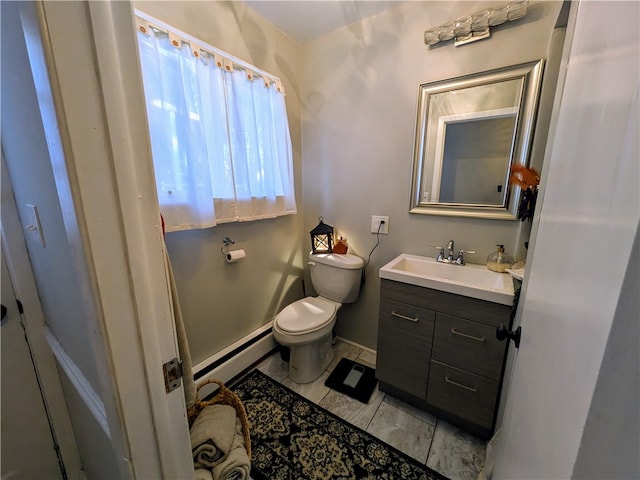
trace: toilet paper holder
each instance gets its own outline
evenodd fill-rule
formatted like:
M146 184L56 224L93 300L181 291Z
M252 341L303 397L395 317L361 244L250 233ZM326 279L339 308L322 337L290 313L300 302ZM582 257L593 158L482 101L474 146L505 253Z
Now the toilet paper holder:
M221 251L222 255L226 257L227 253L225 250L225 248L235 243L236 242L229 237L224 237L223 242L223 246L221 247Z
M244 259L246 255L245 251L243 249L239 249L232 251L227 250L226 248L236 243L229 237L225 237L223 240L223 245L221 248L221 252L225 258L227 263L235 263L240 261Z

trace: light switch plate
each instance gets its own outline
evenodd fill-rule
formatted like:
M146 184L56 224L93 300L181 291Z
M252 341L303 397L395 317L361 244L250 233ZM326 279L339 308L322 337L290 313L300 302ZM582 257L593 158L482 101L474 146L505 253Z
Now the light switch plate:
M26 204L27 209L28 223L25 227L27 233L31 238L40 243L42 247L46 247L45 242L38 211L37 206L29 204Z

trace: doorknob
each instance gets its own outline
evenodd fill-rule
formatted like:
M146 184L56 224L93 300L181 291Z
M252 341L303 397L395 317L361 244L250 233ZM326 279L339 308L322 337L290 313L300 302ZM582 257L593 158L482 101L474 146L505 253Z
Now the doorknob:
M522 328L519 325L515 331L509 331L505 325L501 323L496 329L496 338L499 340L503 340L507 338L513 341L516 348L519 348Z

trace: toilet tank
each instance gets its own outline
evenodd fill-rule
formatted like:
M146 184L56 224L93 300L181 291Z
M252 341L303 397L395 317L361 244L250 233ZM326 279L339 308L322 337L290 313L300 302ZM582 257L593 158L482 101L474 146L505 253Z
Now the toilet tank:
M316 292L323 297L341 303L351 303L356 301L358 297L360 287L362 270L364 263L360 257L350 254L309 254L309 260L311 279L312 283Z

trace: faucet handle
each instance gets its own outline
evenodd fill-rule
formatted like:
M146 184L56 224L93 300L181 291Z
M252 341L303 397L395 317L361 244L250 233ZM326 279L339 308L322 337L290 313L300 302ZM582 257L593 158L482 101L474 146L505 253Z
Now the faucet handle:
M460 250L458 254L458 257L456 258L454 263L458 264L459 265L465 265L464 257L464 253L473 254L477 252L470 250Z
M444 262L445 260L444 248L442 246L438 246L432 245L431 246L439 251L438 255L436 259L439 262Z

